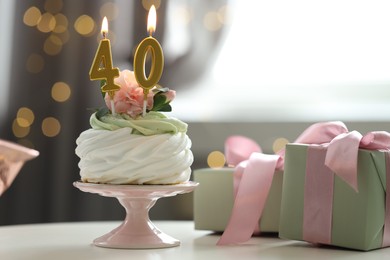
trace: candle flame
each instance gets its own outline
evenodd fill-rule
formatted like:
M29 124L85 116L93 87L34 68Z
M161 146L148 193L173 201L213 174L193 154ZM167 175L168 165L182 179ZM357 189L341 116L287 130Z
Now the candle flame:
M150 35L152 35L153 31L154 33L156 29L156 22L157 18L156 9L154 5L152 5L149 11L148 18L147 26L147 30L148 30Z
M102 23L101 32L104 38L105 38L105 37L108 32L108 23L106 15L103 19Z

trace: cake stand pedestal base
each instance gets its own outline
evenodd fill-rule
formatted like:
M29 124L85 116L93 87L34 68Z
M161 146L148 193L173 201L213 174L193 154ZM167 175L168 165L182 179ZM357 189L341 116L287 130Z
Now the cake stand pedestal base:
M159 198L168 197L193 191L198 184L194 182L187 182L182 184L172 185L119 185L101 184L85 183L77 181L73 183L75 187L85 192L95 193L107 197L116 197L119 201L126 211L126 217L122 224L110 232L94 240L92 244L102 247L115 248L138 249L165 248L179 246L180 241L169 236L162 232L153 224L149 218L149 211L154 205Z

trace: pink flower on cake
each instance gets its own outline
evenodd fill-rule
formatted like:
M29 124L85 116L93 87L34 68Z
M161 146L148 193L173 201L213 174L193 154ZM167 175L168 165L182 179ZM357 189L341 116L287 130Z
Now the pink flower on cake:
M120 90L115 93L114 97L114 101L115 111L118 113L125 113L134 118L141 114L142 114L144 97L143 90L138 84L135 79L134 72L127 70L122 70L118 78L115 78L115 83L121 87ZM153 105L153 93L150 91L147 98L147 109L152 109ZM105 94L105 100L106 106L111 110L110 98L108 94Z
M143 109L144 95L143 90L138 84L135 78L134 72L129 70L124 70L120 72L119 78L115 78L115 83L121 87L119 91L115 92L114 99L113 97L115 109L116 113L125 113L134 118L142 114ZM171 107L169 103L175 98L176 92L167 88L156 88L156 87L149 91L147 98L147 111L171 111ZM106 106L111 110L111 101L110 96L106 93L105 98Z

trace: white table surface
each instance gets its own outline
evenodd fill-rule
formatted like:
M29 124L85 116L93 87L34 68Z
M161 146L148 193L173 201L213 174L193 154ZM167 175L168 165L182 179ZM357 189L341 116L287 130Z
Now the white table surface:
M154 221L155 225L164 232L181 241L181 245L177 247L161 249L133 250L123 249L112 249L96 247L91 244L94 239L110 231L121 223L119 222L87 222L65 223L39 224L7 226L0 227L0 260L25 259L37 259L41 260L50 259L58 260L63 259L69 260L84 259L152 259L178 259L182 260L197 259L207 260L212 259L328 259L390 259L390 248L364 252L346 250L330 247L316 247L304 242L282 240L275 237L254 237L245 244L238 246L215 246L219 236L211 232L194 230L193 221Z

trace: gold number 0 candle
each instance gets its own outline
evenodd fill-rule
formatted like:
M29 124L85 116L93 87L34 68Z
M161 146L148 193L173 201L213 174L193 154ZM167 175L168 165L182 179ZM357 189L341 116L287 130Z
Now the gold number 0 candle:
M149 11L147 28L149 32L149 36L141 41L136 50L134 58L134 72L136 80L143 89L144 97L143 116L145 116L146 110L147 100L147 96L149 92L153 87L157 85L162 75L163 68L164 62L163 52L160 44L152 35L155 30L156 26L156 18L157 18L155 6L153 4ZM146 76L145 69L145 65L146 57L149 52L151 53L151 69L149 75L150 76Z
M101 91L105 93L108 92L111 99L111 111L114 116L115 112L113 99L115 92L119 90L120 86L114 83L114 78L119 77L119 68L113 68L110 41L106 39L106 35L108 32L108 24L107 19L108 18L104 17L102 24L101 32L104 38L101 40L90 70L89 74L91 80L106 80L105 84L101 87Z

